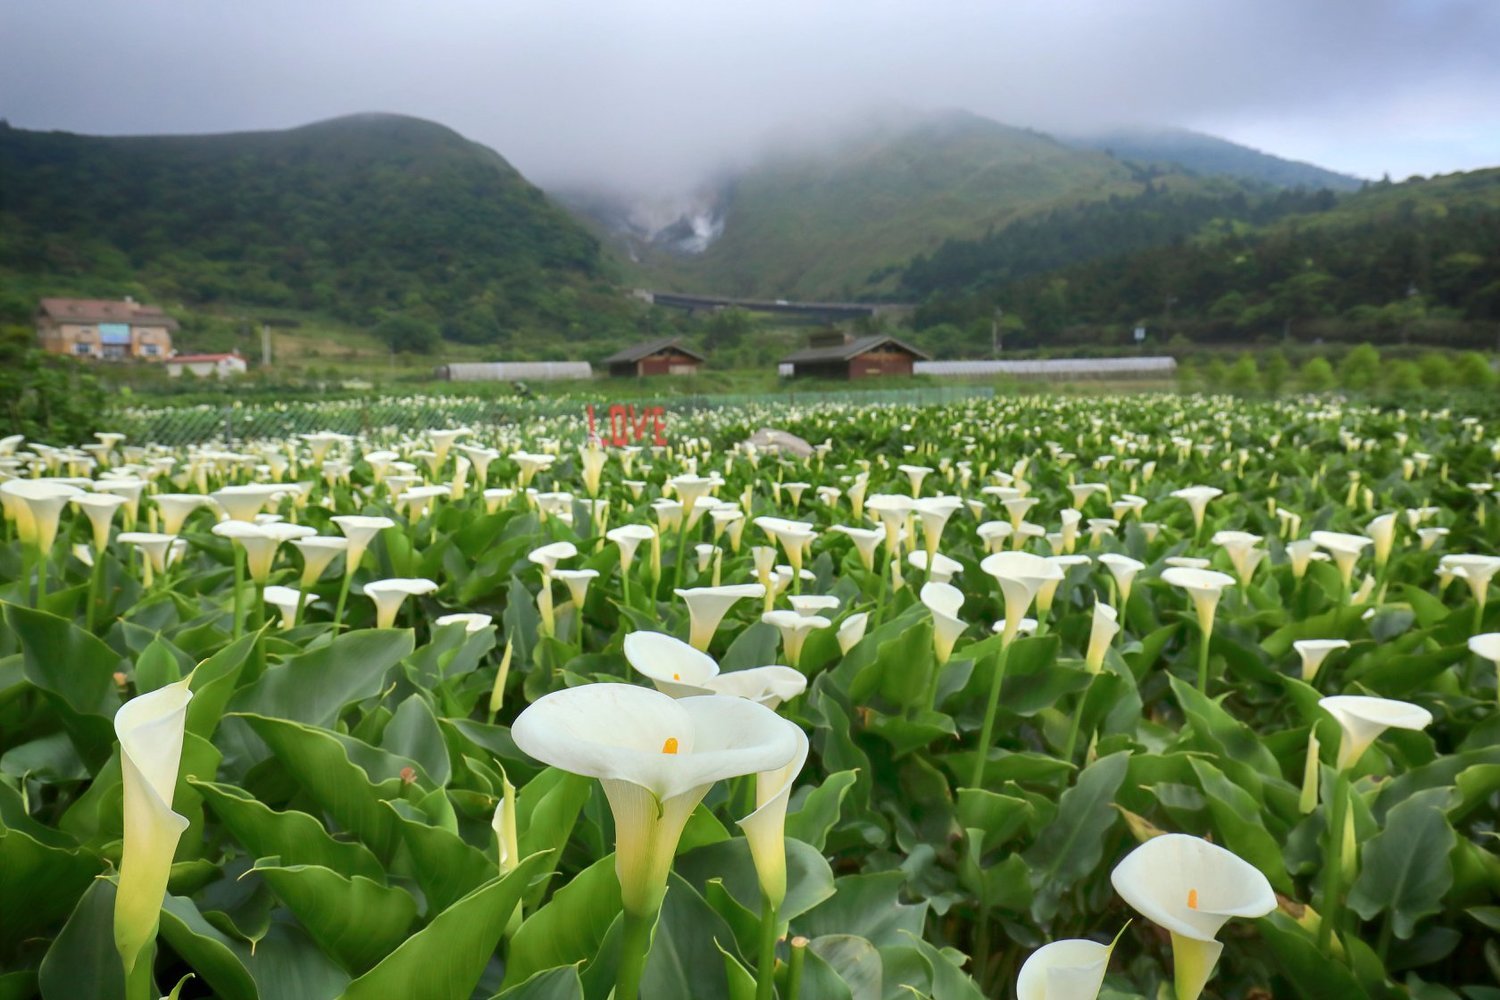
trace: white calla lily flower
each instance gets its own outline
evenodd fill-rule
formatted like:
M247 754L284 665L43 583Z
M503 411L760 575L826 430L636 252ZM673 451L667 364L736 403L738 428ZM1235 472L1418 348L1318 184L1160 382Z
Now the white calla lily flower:
M369 545L380 531L393 527L397 524L393 519L384 516L342 515L331 518L332 523L338 526L350 543L346 549L345 574L350 576L357 569Z
M1184 500L1188 504L1192 514L1196 531L1202 532L1208 503L1212 500L1222 495L1223 491L1215 487L1198 485L1179 489L1171 493L1172 497Z
M981 569L998 580L1004 598L1006 627L1001 641L1008 647L1019 631L1021 622L1040 588L1048 581L1061 581L1064 575L1061 567L1053 561L1025 552L1009 551L988 556L981 563Z
M1183 834L1167 834L1147 840L1128 855L1113 871L1110 879L1117 893L1134 909L1171 934L1177 1000L1198 1000L1223 949L1216 937L1223 924L1233 917L1257 918L1276 909L1276 897L1264 873L1231 852L1199 838Z
M783 725L795 741L794 755L781 767L758 772L756 782L756 810L738 822L745 833L763 895L773 914L785 899L787 888L787 871L785 851L785 817L793 785L805 765L809 751L809 741L802 729L794 723L783 719Z
M831 627L832 622L821 615L804 615L792 610L774 610L763 613L761 621L776 627L780 633L784 652L788 664L794 667L799 665L801 652L807 636L815 629Z
M1113 947L1084 939L1065 939L1052 942L1033 952L1021 967L1016 984L1016 1000L1095 1000L1102 986Z
M1109 571L1119 590L1119 605L1123 609L1128 603L1134 578L1141 570L1145 569L1145 564L1131 557L1118 553L1111 552L1099 555L1098 560Z
M124 808L124 837L114 915L114 939L129 981L134 967L155 939L173 857L180 838L190 821L171 810L182 754L187 708L192 696L189 677L130 700L115 714L114 727L119 742Z
M1310 540L1330 554L1341 576L1346 589L1351 587L1354 568L1361 552L1374 543L1367 536L1328 531L1313 531L1310 536Z
M1432 715L1428 710L1408 702L1369 696L1342 695L1322 698L1318 704L1331 714L1339 724L1342 734L1336 766L1341 772L1353 766L1376 739L1389 728L1422 730L1432 723Z
M853 527L844 525L835 525L830 530L844 534L853 541L860 560L865 569L873 572L875 551L886 534L881 529Z
M1293 641L1293 646L1301 660L1301 680L1311 684L1323 662L1330 653L1336 650L1349 648L1350 644L1347 640L1338 639L1328 640L1309 639Z
M264 588L263 597L266 603L277 609L280 616L280 627L284 629L292 627L296 622L300 609L316 601L316 595L303 593L293 588L283 586L273 585Z
M964 594L951 584L931 582L924 585L919 594L920 599L930 612L933 623L933 643L937 661L940 666L948 662L957 639L968 626L958 616L964 602Z
M1105 656L1110 645L1121 628L1118 622L1118 612L1112 607L1102 602L1096 601L1094 605L1089 642L1086 653L1085 663L1089 673L1099 673L1102 668Z
M436 582L423 578L392 578L372 582L365 585L363 593L375 603L377 615L376 628L393 628L396 615L407 597L424 595L436 591L439 586Z
M321 577L327 568L340 553L346 553L350 547L349 538L340 536L309 536L293 540L291 544L300 551L303 561L303 568L300 579L300 586L305 589L312 587Z
M698 650L706 650L727 611L737 601L748 598L759 599L765 597L765 588L761 583L685 589L679 589L674 592L684 600L688 607L690 622L690 632L689 643Z
M488 614L473 612L459 612L440 616L434 620L434 625L442 627L454 624L461 624L464 628L466 633L471 635L481 631L493 624L493 617Z
M675 699L636 685L599 683L551 692L531 704L516 718L510 733L521 750L540 762L601 781L615 818L616 868L626 912L641 916L655 915L665 893L668 873L683 829L693 810L717 780L785 768L798 754L799 743L785 721L765 707L746 700L718 695Z
M837 632L837 637L842 655L846 655L864 636L868 626L869 614L862 612L848 616L841 624Z

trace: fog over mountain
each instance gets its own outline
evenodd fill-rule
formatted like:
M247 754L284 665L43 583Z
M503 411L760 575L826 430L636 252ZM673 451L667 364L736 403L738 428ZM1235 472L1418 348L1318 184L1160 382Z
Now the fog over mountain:
M462 0L415 4L401 0L268 0L255 4L111 0L0 0L0 114L17 126L110 134L222 131L290 126L357 111L398 111L438 121L501 152L530 178L550 189L588 187L630 190L639 202L674 201L791 139L815 139L874 108L962 108L1005 124L1079 133L1133 125L1186 127L1362 178L1448 171L1500 163L1500 59L1500 5L1484 0L1269 0L1252 4L1205 4L1195 0L970 3L957 0L772 0L756 5L703 4L679 0L574 0L534 5Z

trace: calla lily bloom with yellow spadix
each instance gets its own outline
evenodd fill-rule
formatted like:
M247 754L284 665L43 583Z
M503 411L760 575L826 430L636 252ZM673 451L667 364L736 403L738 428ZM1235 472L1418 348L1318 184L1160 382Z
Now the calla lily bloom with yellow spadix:
M1215 938L1225 922L1234 917L1258 918L1276 909L1275 893L1263 873L1228 850L1186 834L1167 834L1150 839L1135 849L1113 871L1110 879L1117 893L1138 912L1170 933L1173 951L1176 1000L1198 1000L1224 947Z
M171 810L181 759L187 708L191 700L190 677L129 700L115 715L114 726L119 743L124 809L124 836L114 914L114 939L124 967L128 996L144 996L150 980L151 955L174 853L189 821ZM132 990L132 983L146 984Z
M1350 648L1350 644L1347 640L1337 639L1326 640L1308 639L1294 641L1293 646L1301 660L1301 678L1304 682L1312 683L1326 657L1335 650Z
M722 779L783 769L799 754L799 743L786 722L764 706L742 699L716 695L677 699L636 685L597 683L548 693L522 710L510 732L518 747L532 758L569 772L599 779L612 810L616 834L615 868L620 883L625 922L615 1000L636 1000L652 927L667 889L667 877L686 821L714 783Z
M765 588L761 583L750 584L678 589L673 592L687 603L690 620L689 644L697 650L707 650L715 632L730 607L739 600L748 598L759 599L765 597Z
M1342 734L1337 761L1338 770L1343 771L1353 766L1376 739L1388 728L1422 730L1432 723L1432 715L1427 709L1404 701L1367 696L1341 695L1322 698L1318 704L1331 714L1339 724Z

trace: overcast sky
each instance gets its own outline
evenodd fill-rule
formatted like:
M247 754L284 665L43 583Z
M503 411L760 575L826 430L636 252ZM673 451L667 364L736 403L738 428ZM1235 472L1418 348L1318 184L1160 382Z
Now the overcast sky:
M497 150L544 187L596 181L665 193L760 148L773 131L881 107L964 108L1013 125L1075 129L1126 123L1180 125L1364 177L1395 177L1500 165L1500 0L758 0L752 3L723 0L0 0L0 114L16 126L114 134L281 128L356 111L397 111L438 120Z

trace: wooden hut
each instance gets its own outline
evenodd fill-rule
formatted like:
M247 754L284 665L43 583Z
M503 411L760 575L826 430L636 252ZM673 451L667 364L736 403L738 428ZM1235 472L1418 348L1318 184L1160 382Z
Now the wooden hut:
M626 348L604 359L604 363L612 377L638 377L658 375L690 375L697 374L701 365L706 362L705 356L684 346L675 338L662 338Z
M837 343L809 347L782 359L783 370L790 365L790 374L795 377L809 376L830 379L853 379L889 375L912 375L914 362L930 360L926 353L894 337L878 334Z

